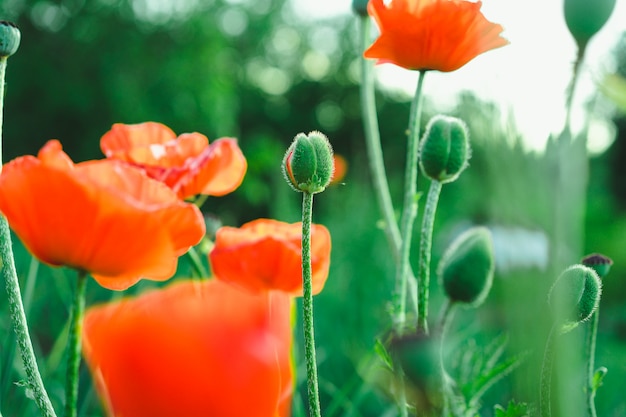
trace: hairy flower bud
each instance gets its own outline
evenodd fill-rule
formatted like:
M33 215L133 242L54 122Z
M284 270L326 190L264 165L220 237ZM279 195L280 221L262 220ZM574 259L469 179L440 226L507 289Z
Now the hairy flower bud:
M430 120L428 124L423 138L420 144L420 165L424 174L431 179L444 183L454 181L467 166L470 153L467 128L465 124L462 120L455 118L441 115L437 115Z
M14 23L6 21L0 21L0 58L5 58L10 56L14 54L17 50L20 44L21 34L18 28Z
M465 303L475 307L483 303L492 285L494 270L494 258L492 237L490 231L484 227L473 227L461 235L452 243L443 256L439 264L438 273L444 291L451 301Z
M322 192L330 182L332 177L334 168L333 159L333 150L326 136L320 132L314 131L307 135L300 133L297 135L285 154L282 167L286 180L296 191L307 192L312 194Z
M564 14L566 23L569 30L580 48L584 48L588 42L604 25L612 14L617 0L564 0Z
M596 272L592 269L583 265L573 265L565 270L557 279L550 290L548 300L557 321L563 324L563 331L565 332L570 330L580 323L590 318L597 308L600 300L601 292L601 282Z

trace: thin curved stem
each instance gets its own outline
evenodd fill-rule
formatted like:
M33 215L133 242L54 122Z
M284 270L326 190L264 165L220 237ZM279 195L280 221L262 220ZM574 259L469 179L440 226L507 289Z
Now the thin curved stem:
M312 216L313 194L304 191L303 196L302 219L302 266L303 288L303 309L304 341L307 376L307 384L310 417L321 417L319 394L314 331L313 314L312 279L311 252L311 230Z
M554 351L556 338L558 333L556 325L553 325L549 333L544 352L544 356L541 370L540 391L540 417L551 417L551 390L552 378L555 350Z
M79 370L81 358L82 338L82 331L85 306L85 297L87 278L87 273L84 271L78 271L77 276L77 281L71 315L68 342L68 357L66 375L65 410L65 417L76 417L77 413L78 386L79 378Z
M594 386L595 368L595 362L596 340L599 321L599 304L598 307L593 315L591 319L590 327L588 328L587 339L587 361L588 359L587 368L588 375L587 388L587 408L590 417L596 417L597 415L595 405L596 386Z
M566 116L565 120L564 131L569 132L571 137L571 115L575 93L580 73L584 60L586 49L586 43L578 48L576 60L573 67L572 78L569 85L567 93L566 104Z
M418 275L418 304L419 308L418 313L418 329L428 334L428 304L429 294L431 253L432 243L433 227L440 193L442 186L441 182L434 180L431 182L424 210L422 222Z
M405 170L405 185L403 209L400 231L401 235L401 246L400 259L396 272L396 286L393 303L394 313L394 329L402 334L406 319L406 304L407 282L410 269L410 253L413 227L417 212L418 200L417 189L418 156L420 123L422 108L421 104L423 83L426 71L420 71L415 96L412 103L410 119L408 129L407 161Z
M450 382L448 375L445 369L444 356L444 348L445 344L444 339L450 327L456 308L456 304L446 298L444 302L445 303L439 321L439 335L440 339L439 352L439 356L443 401L443 405L442 416L447 416L449 413L450 404L449 397L451 393Z
M0 248L2 268L2 274L5 280L9 305L9 309L22 359L27 378L28 387L31 391L34 399L43 417L56 417L55 413L44 385L38 368L36 359L31 341L25 314L18 280L15 268L14 258L11 243L11 238L8 224L5 217L0 215Z
M361 76L360 93L366 149L376 198L383 217L385 234L395 261L399 264L401 257L401 234L398 226L390 193L384 162L375 100L375 84L373 68L374 62L361 57ZM365 50L370 42L370 34L371 20L369 16L359 18L361 30L360 36L361 44L361 51ZM413 270L409 269L408 284L412 288L416 286L416 282ZM417 302L416 291L411 291L411 301L417 315Z

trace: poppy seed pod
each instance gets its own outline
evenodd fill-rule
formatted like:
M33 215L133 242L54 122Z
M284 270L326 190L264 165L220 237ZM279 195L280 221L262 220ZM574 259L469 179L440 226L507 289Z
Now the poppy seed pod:
M601 292L601 281L597 274L593 269L583 265L573 265L565 270L557 279L550 290L548 300L557 322L562 323L564 332L571 330L580 323L590 318L597 308L600 300Z
M431 179L444 183L450 182L454 181L467 166L470 153L467 128L465 124L462 120L455 118L441 115L437 115L431 119L427 126L424 136L420 144L420 166L424 174Z
M592 1L586 0L564 0L564 16L568 28L580 48L584 48L590 39L603 27L610 17L616 4L616 0L596 0Z
M21 34L19 29L14 23L6 21L0 21L0 58L5 58L10 56L14 54L17 50L19 46L21 38Z
M473 227L461 235L452 243L443 256L439 264L438 273L442 286L446 294L452 302L460 302L476 307L484 301L492 285L494 270L494 256L491 232L486 227Z
M334 166L333 161L333 150L326 136L322 132L314 131L306 135L302 132L297 135L285 154L282 167L285 178L295 191L307 192L312 194L322 192L330 182L333 175Z
M591 268L597 273L600 278L604 278L609 272L613 262L610 258L601 254L595 253L584 257L581 261L583 265Z

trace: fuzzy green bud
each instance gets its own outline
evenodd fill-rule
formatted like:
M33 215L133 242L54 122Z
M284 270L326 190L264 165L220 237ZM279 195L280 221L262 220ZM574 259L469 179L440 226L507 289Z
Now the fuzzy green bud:
M582 265L592 268L598 275L601 279L605 277L609 272L613 262L610 258L601 254L596 253L585 256L581 261Z
M326 136L320 132L314 131L306 135L302 133L297 134L285 155L282 166L284 175L287 181L295 191L307 192L312 194L322 192L330 182L334 171L333 156L333 150Z
M564 0L564 14L567 27L581 49L585 48L589 40L603 27L610 17L616 4L616 0Z
M369 0L353 0L352 3L352 8L355 13L361 16L366 17L368 16L367 6Z
M592 269L583 265L573 265L565 270L557 279L550 290L548 300L557 321L563 324L563 332L569 331L575 327L581 322L588 320L597 308L600 300L601 292L601 282L596 272Z
M468 132L466 124L460 119L441 115L437 115L430 120L420 144L420 166L424 174L431 179L444 183L454 181L467 166L470 155L470 150L468 138Z
M5 58L10 56L14 54L17 50L20 44L21 34L18 28L14 23L6 21L0 21L0 58Z
M492 285L495 265L494 259L493 244L491 232L486 227L473 227L459 236L446 251L439 264L438 273L442 286L446 294L452 302L461 302L476 307L484 301Z

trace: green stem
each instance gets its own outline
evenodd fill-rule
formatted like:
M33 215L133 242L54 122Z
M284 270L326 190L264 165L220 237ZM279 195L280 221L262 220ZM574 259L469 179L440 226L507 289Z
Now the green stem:
M44 386L37 364L36 359L30 337L20 291L19 283L15 268L14 258L11 243L11 238L8 224L4 216L0 216L0 248L2 268L2 274L5 279L10 313L27 378L28 387L32 392L33 397L41 413L45 417L56 417L56 415Z
M418 304L419 308L418 313L418 329L428 335L428 306L430 278L430 269L433 227L438 201L442 186L441 182L432 179L430 186L423 215L420 244L420 249L418 275Z
M578 48L576 60L574 64L571 81L567 92L566 105L566 115L565 122L564 131L571 133L571 115L576 88L578 81L582 64L584 60L586 49L586 44Z
M3 57L5 58L0 58L0 170L1 172L3 162L2 155L2 141L3 119L3 113L4 93L5 77L7 62L7 57Z
M313 313L312 280L311 251L311 230L312 216L313 194L304 191L303 196L302 219L302 267L303 289L303 314L305 353L307 376L307 380L309 411L311 417L321 417L318 383L314 332Z
M408 129L407 161L405 175L405 187L403 209L401 224L401 244L400 259L396 272L396 287L394 297L394 329L401 334L406 323L406 304L407 282L410 269L410 254L413 226L417 213L417 182L419 135L422 108L421 104L423 83L426 71L420 71L415 96L412 103L410 119Z
M391 197L385 169L380 134L375 101L375 84L373 68L374 62L362 57L361 62L361 72L362 80L360 86L361 108L362 108L366 149L376 198L384 220L384 231L396 263L399 263L401 258L401 235L397 222ZM360 17L361 35L361 51L365 50L370 44L370 34L371 20L369 16ZM408 283L414 288L416 283L413 271L410 269ZM416 296L411 299L417 311L417 300ZM411 295L415 295L416 291L411 291Z
M541 370L540 391L540 417L551 417L551 389L555 349L555 343L558 331L556 325L553 325L549 333L544 352L544 356Z
M444 305L440 318L439 323L440 340L439 355L443 401L442 417L449 415L450 402L449 398L451 394L450 380L445 369L444 356L444 348L445 344L444 339L450 327L456 308L456 304L445 298Z
M588 328L587 339L588 378L587 385L587 404L588 412L590 417L596 417L597 415L595 407L595 397L596 391L594 386L595 368L595 362L596 340L599 321L599 305L591 319L590 327Z
M196 250L195 247L191 247L185 254L189 259L191 261L191 265L194 272L197 276L201 278L205 278L209 277L209 274L202 262L201 259Z
M81 360L82 334L83 321L85 308L85 297L87 278L87 273L84 271L78 271L77 281L71 315L68 342L68 357L66 374L65 411L65 417L76 417L77 413L77 409L79 370Z

